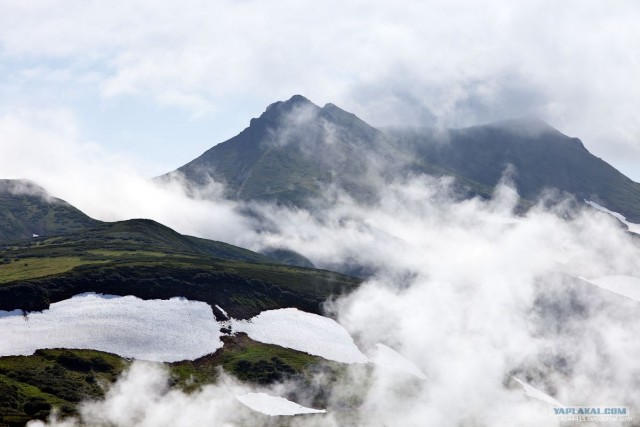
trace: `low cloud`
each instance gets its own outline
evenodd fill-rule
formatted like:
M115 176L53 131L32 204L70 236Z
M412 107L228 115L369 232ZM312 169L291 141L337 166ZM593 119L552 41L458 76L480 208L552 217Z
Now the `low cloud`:
M255 249L271 246L292 248L325 268L363 268L371 275L355 293L327 304L327 310L352 334L363 353L370 354L379 342L407 357L427 376L427 381L371 367L349 367L335 383L321 376L307 389L286 384L275 386L278 395L296 394L306 407L321 387L327 402L327 416L289 419L290 425L358 425L365 426L434 424L443 426L512 424L537 426L557 423L550 407L527 397L512 375L569 405L628 405L634 415L640 410L633 398L640 385L640 368L633 356L640 353L638 303L576 279L618 275L640 276L638 242L609 215L561 198L543 200L525 214L516 214L517 191L506 178L490 200L456 198L450 180L421 176L394 181L378 188L378 198L363 205L334 188L331 205L318 204L312 211L251 203L254 217L244 217L245 204L223 199L220 184L211 183L205 195L187 196L180 181L164 187L132 172L132 165L82 141L72 120L63 114L56 120L38 122L40 115L23 113L2 116L0 132L12 135L14 143L0 161L5 174L29 178L101 220L150 217L186 233L223 240ZM122 426L191 425L202 419L224 425L269 425L270 420L230 410L232 391L247 393L249 388L226 378L191 395L168 388L161 367L131 369L110 391L104 401L84 404L79 421L54 421L51 425L113 425ZM263 218L269 227L256 227L256 218Z
M0 116L0 133L5 139L0 167L4 178L22 179L26 178L45 188L51 195L65 200L92 217L104 221L115 221L136 218L151 218L169 226L184 234L197 235L240 244L246 241L244 232L249 229L248 220L236 212L237 204L222 197L222 185L213 182L197 191L186 191L184 182L177 179L170 183L160 184L139 173L137 164L121 154L106 151L94 143L84 140L73 115L66 111L34 110L20 110Z
M319 265L336 266L345 260L370 267L376 273L354 293L329 305L329 310L353 335L366 354L379 342L387 344L412 360L429 377L425 383L377 369L370 375L355 371L350 382L335 388L331 407L338 407L346 394L357 395L363 402L342 418L342 424L375 426L390 425L419 425L427 420L437 425L500 425L516 421L520 425L551 425L557 422L550 407L525 397L522 388L510 377L515 375L569 405L626 405L637 411L632 397L639 386L640 369L630 356L640 351L635 335L640 331L639 303L601 290L572 277L577 276L595 277L618 274L640 277L636 261L639 244L610 217L583 208L573 212L573 219L564 216L567 206L557 202L551 210L542 203L523 216L514 215L515 191L506 183L497 189L493 200L449 200L446 183L424 177L386 187L377 206L360 206L347 199L310 217L306 212L277 210L279 230L263 238L273 244L286 242Z
M216 385L206 386L194 393L188 394L170 387L170 374L164 367L158 364L135 362L110 389L102 401L85 402L80 407L78 417L60 420L55 415L48 422L36 421L29 422L28 427L54 426L58 427L97 426L138 427L184 426L184 427L208 425L223 426L246 425L258 425L265 422L265 417L260 417L246 408L236 399L235 395L247 393L248 389L233 379L223 374Z
M557 422L550 406L527 397L514 375L568 405L628 405L634 415L638 409L632 397L639 386L640 370L633 356L640 351L638 303L572 278L622 274L640 277L637 264L638 244L607 215L585 209L569 219L540 205L523 216L514 215L514 190L506 186L498 189L494 200L447 200L447 183L423 177L389 186L376 206L359 206L345 196L335 207L313 213L265 206L263 213L277 215L277 230L253 236L257 244L273 245L284 244L303 253L321 266L337 266L346 258L375 272L355 293L326 305L328 312L350 331L365 354L371 354L378 342L389 346L410 359L429 379L424 380L379 368L347 367L344 375L332 384L322 380L329 415L323 418L296 418L291 425L328 425L395 426L423 424L426 420L442 426L507 424L515 421L520 425L552 425ZM114 402L114 393L125 396L141 390L116 386L103 402L82 409L91 422L128 426L163 425L164 420L201 419L216 419L212 408L225 407L229 400L218 384L189 396L173 391L161 397L145 389L151 397L138 397L123 407ZM281 394L296 393L313 397L316 390L280 385ZM220 418L231 425L243 425L243 420ZM252 425L270 425L268 420L256 419ZM146 373L139 378L147 384Z

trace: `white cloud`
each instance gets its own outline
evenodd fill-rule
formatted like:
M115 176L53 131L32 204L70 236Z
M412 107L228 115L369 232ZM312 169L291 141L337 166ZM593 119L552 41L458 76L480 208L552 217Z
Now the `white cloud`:
M589 209L565 220L562 203L551 210L538 206L522 217L512 214L516 200L512 188L500 187L492 201L451 199L447 181L421 177L381 187L381 200L372 206L362 206L341 195L333 206L318 206L315 212L263 206L253 207L275 226L256 235L249 222L234 210L235 204L216 197L213 202L186 198L178 188L159 189L119 168L120 177L95 160L92 176L84 167L81 154L66 153L77 161L68 164L89 176L71 194L71 201L89 205L97 212L141 213L169 224L256 248L269 245L291 247L326 268L348 261L378 269L376 274L351 295L328 306L365 354L370 354L378 342L393 348L411 361L427 380L374 368L351 367L329 389L326 418L294 420L296 425L416 425L427 419L440 426L466 424L499 425L518 421L520 425L547 425L555 423L548 408L528 399L516 382L509 379L513 375L565 404L586 405L614 404L631 406L639 372L634 356L640 351L636 338L640 331L637 303L584 283L576 283L569 276L594 277L621 275L640 277L637 243L615 224L615 218ZM141 393L118 384L106 400L86 407L99 408L90 420L117 425L157 425L176 420L177 408L188 408L187 413L218 420L212 409L202 408L203 398L214 408L227 407L228 393L207 394L224 386L224 382L190 396L163 390L127 400L128 393ZM283 396L290 392L306 397L298 402L308 407L314 392L285 384L274 389ZM52 187L64 189L62 177L51 176ZM5 121L2 125L22 129L16 122ZM354 407L344 412L344 402L354 402ZM85 147L77 141L68 148ZM99 188L99 198L89 189ZM260 419L251 425L265 425ZM24 131L22 136L39 135Z
M31 421L28 425L32 427L42 427L46 425L61 427L75 427L81 425L105 425L121 427L159 427L180 425L186 427L208 425L228 427L239 425L255 425L265 419L258 418L235 399L235 395L247 393L249 389L223 374L219 383L214 386L208 386L190 395L178 390L173 390L169 387L170 375L162 365L138 362L133 364L124 374L122 378L109 390L104 401L87 402L81 406L79 417L65 420L52 419L46 424L40 421Z
M46 188L50 194L67 201L93 218L106 221L114 221L135 218L152 218L185 234L202 235L221 240L241 244L246 242L247 225L249 221L236 212L236 203L222 198L222 187L214 182L201 193L208 195L208 200L194 199L187 196L179 181L163 187L139 173L137 164L122 155L109 153L96 144L84 140L78 128L74 115L68 111L48 110L20 110L0 115L0 133L3 137L3 155L0 159L0 168L3 172L3 178L27 178Z

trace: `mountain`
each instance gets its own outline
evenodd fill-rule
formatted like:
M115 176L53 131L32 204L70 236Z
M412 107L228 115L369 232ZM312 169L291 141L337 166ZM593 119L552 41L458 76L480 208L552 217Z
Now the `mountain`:
M404 153L397 150L392 139L353 115L330 103L321 108L298 94L286 102L277 102L269 106L259 118L251 120L250 126L231 139L215 146L194 160L174 171L183 174L187 181L196 186L206 185L210 178L226 183L227 197L243 200L267 200L296 205L303 205L312 198L319 197L328 186L337 186L348 191L352 196L365 200L374 195L376 187L384 182L388 171L406 161ZM161 179L170 179L173 174L167 174Z
M603 160L591 154L578 138L569 137L542 121L533 119L518 119L460 129L437 131L426 129L405 129L388 131L404 148L450 172L487 186L495 187L508 165L514 166L513 180L521 197L534 201L544 189L556 189L573 195L580 200L592 200L627 217L632 222L640 222L640 184L631 180Z
M494 188L509 165L513 166L512 177L523 200L522 206L531 205L544 189L555 189L582 199L592 200L627 217L630 221L640 222L640 186L588 151L579 139L567 136L542 121L529 119L513 120L461 129L437 130L422 128L392 128L380 130L330 103L321 108L297 94L287 101L274 103L258 118L250 120L250 126L235 137L213 147L197 158L159 179L170 179L177 173L183 174L189 184L196 188L207 184L211 178L226 184L228 197L243 200L269 200L297 206L307 205L311 200L322 196L327 188L341 188L360 201L375 200L376 191L387 183L413 174L448 175L455 177L455 189L463 196L490 197Z
M0 241L23 239L31 239L33 235L48 236L83 230L98 225L100 222L89 217L63 200L52 197L41 187L32 182L25 180L12 180L2 179L0 183Z

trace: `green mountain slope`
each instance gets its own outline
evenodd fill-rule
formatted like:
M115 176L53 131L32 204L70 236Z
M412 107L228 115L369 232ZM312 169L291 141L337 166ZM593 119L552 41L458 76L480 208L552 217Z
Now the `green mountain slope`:
M320 314L324 302L328 297L350 291L358 285L359 280L329 271L283 265L272 258L224 243L184 236L151 220L132 220L106 224L85 231L43 239L16 242L5 246L0 252L0 310L43 310L53 303L83 292L94 292L121 295L134 295L144 299L164 299L180 296L222 306L234 318L249 318L264 310L291 307Z
M83 230L98 225L99 221L92 219L77 209L62 200L49 196L44 189L29 181L23 180L0 180L0 241L23 239L30 239L35 234L41 236L48 236Z
M207 255L223 259L273 263L275 259L235 246L221 242L183 235L155 221L147 219L134 219L110 223L102 223L95 227L80 232L70 233L53 238L31 242L29 246L33 253L42 252L49 254L58 252L63 253L70 250L77 252L84 252L98 249L103 252L116 251L135 252L133 251L154 252L170 254Z

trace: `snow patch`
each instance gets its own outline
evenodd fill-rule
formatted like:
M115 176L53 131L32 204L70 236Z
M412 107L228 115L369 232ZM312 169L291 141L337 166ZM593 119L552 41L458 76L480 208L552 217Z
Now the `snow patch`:
M70 299L51 304L50 309L25 315L20 311L0 312L0 356L33 354L37 349L56 348L93 349L117 354L123 357L163 362L171 362L188 359L192 360L213 352L222 347L219 326L213 317L211 309L206 303L189 301L180 297L167 300L144 300L131 296L121 297L89 293L75 296Z
M511 377L521 385L524 391L526 396L530 397L549 404L556 406L565 406L552 397L548 395L540 390L522 381L515 377Z
M426 375L412 362L394 350L387 346L380 343L376 344L376 352L371 361L377 365L390 370L402 372L412 375L424 380L427 380Z
M237 395L236 398L246 406L255 411L271 416L291 416L301 414L305 414L326 413L326 410L319 410L302 406L296 403L277 396L273 396L263 393L249 393L244 395Z
M244 332L254 340L265 343L278 345L322 357L326 359L344 363L367 363L368 359L358 348L350 335L341 325L329 318L301 311L293 308L265 311L249 320L232 320L232 329L237 332Z
M228 320L229 318L229 317L226 311L220 307L220 306L216 304L215 306Z
M613 275L611 276L604 276L599 278L589 279L578 277L580 279L588 282L594 285L609 291L636 301L640 302L640 278L623 275Z
M0 319L4 318L5 317L14 317L18 316L25 317L26 315L24 311L19 309L15 309L17 310L7 311L0 311Z
M637 234L640 234L640 224L632 223L626 220L626 217L619 213L610 210L592 201L586 200L585 199L585 203L600 211L608 214L614 217L627 226L630 231Z

